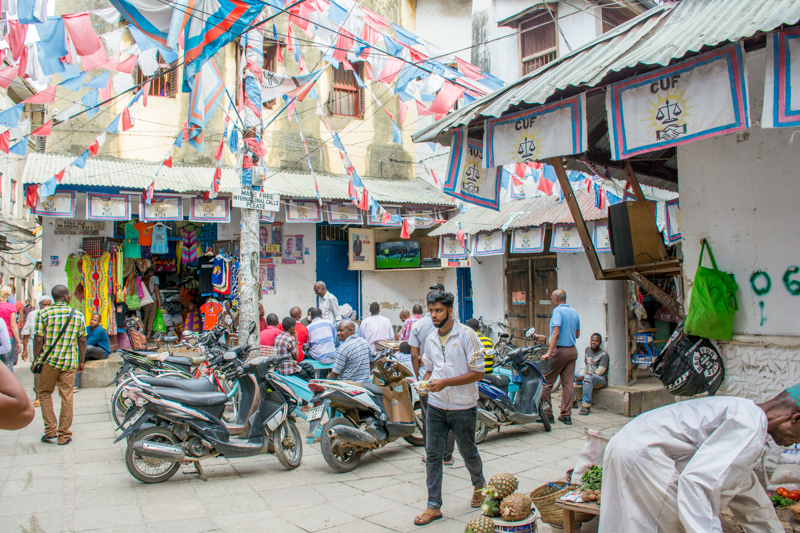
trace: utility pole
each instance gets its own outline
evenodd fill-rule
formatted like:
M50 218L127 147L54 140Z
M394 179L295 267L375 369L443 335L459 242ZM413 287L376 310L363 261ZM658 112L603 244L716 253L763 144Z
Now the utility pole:
M243 119L245 130L243 136L243 145L240 151L242 188L254 189L254 178L256 167L263 166L263 156L260 143L262 137L261 94L263 58L263 28L259 26L246 32L245 39L244 59L239 67L238 73L244 97ZM255 347L259 345L259 328L256 327L253 335L246 339L241 336L246 335L252 326L258 324L258 304L260 299L259 282L259 232L260 210L248 208L241 208L240 262L239 277L239 343Z

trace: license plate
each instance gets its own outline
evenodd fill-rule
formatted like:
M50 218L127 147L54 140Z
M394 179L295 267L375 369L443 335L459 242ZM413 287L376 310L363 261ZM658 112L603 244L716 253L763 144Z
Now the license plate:
M310 422L321 418L324 412L324 408L323 404L318 406L314 407L308 412L307 421Z

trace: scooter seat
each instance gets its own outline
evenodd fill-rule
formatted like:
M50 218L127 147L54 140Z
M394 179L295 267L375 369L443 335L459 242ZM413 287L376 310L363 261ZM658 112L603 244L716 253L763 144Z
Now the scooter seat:
M190 367L193 365L192 360L186 357L174 356L170 356L165 359L165 363L166 362L179 365L184 365Z
M190 406L199 407L211 407L224 405L228 400L228 396L223 392L191 392L170 388L159 388L154 389L157 394L165 399L173 401Z
M144 376L136 378L154 387L160 387L177 389L195 393L215 392L219 391L214 384L207 379L181 379Z
M372 393L376 395L383 396L383 391L381 388L374 384L370 382L361 382L363 383L358 383Z
M505 375L501 375L487 374L481 381L502 389L506 388L510 383L510 377Z

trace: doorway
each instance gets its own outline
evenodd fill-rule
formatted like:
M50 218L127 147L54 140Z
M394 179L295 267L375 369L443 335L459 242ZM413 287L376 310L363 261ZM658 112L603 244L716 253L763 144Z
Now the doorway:
M457 268L457 287L459 303L459 315L462 323L473 317L473 302L472 293L471 270L468 268Z
M554 256L525 259L509 259L506 270L507 303L506 322L513 336L522 339L526 328L535 327L538 334L548 335L549 327L552 310L550 295L557 287L557 260Z
M361 310L359 294L360 275L358 271L352 271L348 269L347 242L347 232L343 227L324 224L318 224L317 230L316 253L316 279L325 283L328 291L336 296L340 305L347 303L361 316Z

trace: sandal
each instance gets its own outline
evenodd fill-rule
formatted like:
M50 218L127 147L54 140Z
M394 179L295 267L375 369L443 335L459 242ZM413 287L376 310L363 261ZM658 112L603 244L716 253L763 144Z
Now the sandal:
M68 437L66 441L62 442L58 442L58 445L62 446L70 444L72 442L72 438L70 437Z
M474 488L474 490L471 501L471 508L480 508L484 502L485 496L482 491L484 487Z
M427 525L433 521L440 519L443 517L442 513L435 514L438 509L427 508L419 515L414 519L414 524L417 526L422 526Z
M52 443L53 440L57 438L58 437L54 435L54 436L43 435L40 440L44 443Z
M39 408L40 407L40 403L39 400L35 400L33 403L33 407L35 408Z

